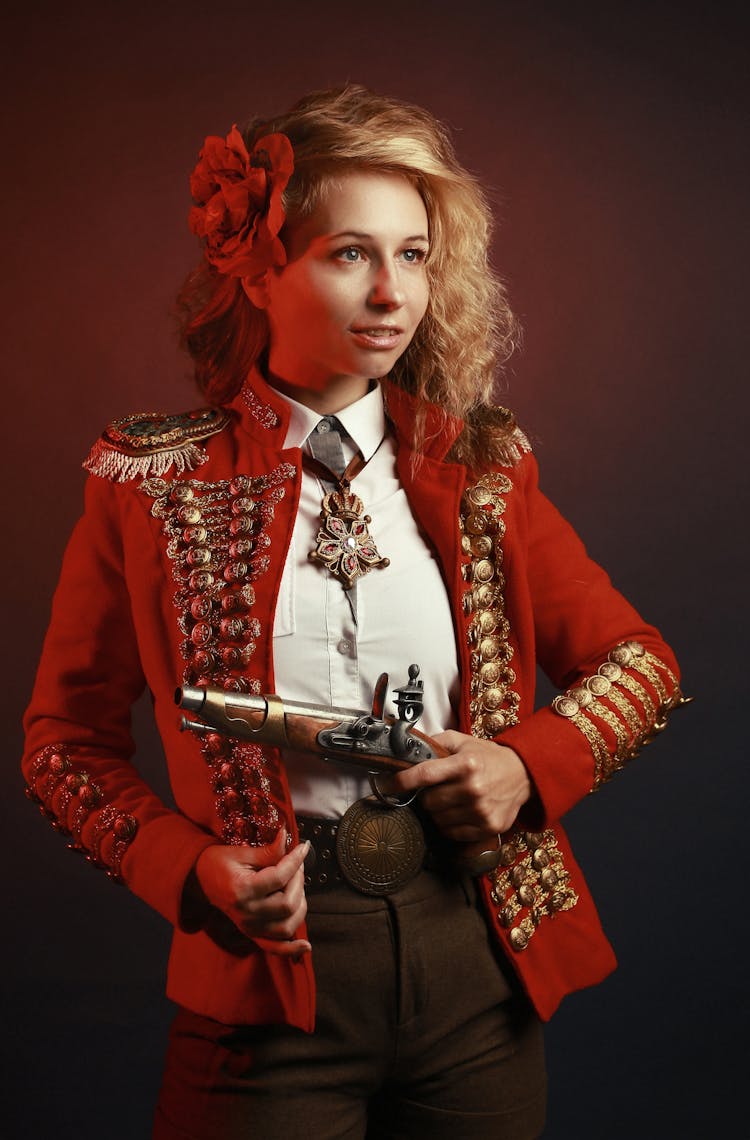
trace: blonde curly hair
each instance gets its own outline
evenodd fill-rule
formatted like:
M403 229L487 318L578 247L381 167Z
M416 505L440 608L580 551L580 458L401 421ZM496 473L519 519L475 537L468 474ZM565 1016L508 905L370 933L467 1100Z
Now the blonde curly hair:
M294 172L282 196L288 226L310 215L336 176L352 168L402 174L415 186L425 202L430 228L430 251L426 267L431 291L427 311L410 345L393 368L389 379L415 396L467 422L454 456L475 467L479 460L491 460L497 443L501 448L515 427L509 414L489 411L496 375L518 342L519 330L502 285L489 266L487 254L493 219L480 184L459 163L445 127L423 108L370 92L361 86L348 85L342 88L311 93L279 117L253 120L242 133L248 152L262 136L281 131L289 137L294 151ZM249 302L238 279L221 274L205 260L187 279L178 297L182 342L194 360L196 380L208 400L218 403L232 398L241 387L249 369L268 344L266 315ZM423 429L423 422L417 424L418 439Z

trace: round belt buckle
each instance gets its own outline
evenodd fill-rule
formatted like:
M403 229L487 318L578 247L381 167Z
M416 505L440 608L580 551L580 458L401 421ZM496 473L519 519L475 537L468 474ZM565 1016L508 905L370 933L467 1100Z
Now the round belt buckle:
M349 884L362 893L378 896L388 895L398 890L416 876L422 867L425 855L425 843L422 828L415 814L407 808L392 808L371 797L355 802L345 813L339 825L336 838L336 849L340 870Z

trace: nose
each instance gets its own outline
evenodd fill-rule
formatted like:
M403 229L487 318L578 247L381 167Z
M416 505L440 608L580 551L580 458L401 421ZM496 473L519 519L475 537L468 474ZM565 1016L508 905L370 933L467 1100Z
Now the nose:
M370 305L390 311L403 306L405 299L405 294L396 268L387 263L383 263L378 267L368 299Z

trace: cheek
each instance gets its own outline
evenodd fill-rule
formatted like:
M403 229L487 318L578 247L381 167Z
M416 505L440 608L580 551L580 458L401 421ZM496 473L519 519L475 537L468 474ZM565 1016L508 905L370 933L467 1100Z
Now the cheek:
M423 318L428 308L430 296L430 289L427 277L426 276L421 279L419 284L419 288L415 290L413 301L413 308L415 316L419 322Z

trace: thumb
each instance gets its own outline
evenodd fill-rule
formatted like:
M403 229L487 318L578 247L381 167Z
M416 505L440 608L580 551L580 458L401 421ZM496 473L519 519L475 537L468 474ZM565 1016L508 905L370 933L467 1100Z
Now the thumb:
M249 849L250 861L254 869L260 869L277 864L287 851L287 832L286 827L282 825L274 839L268 844L255 847Z

